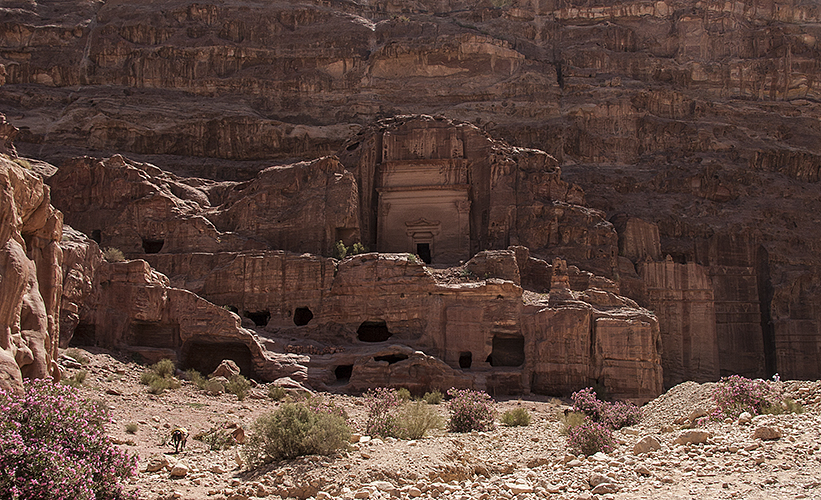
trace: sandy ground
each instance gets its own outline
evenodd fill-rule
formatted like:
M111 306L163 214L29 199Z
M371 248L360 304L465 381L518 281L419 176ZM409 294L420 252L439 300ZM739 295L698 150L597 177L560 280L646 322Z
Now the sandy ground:
M533 396L496 400L498 414L521 405L534 417L528 427L501 427L489 432L458 434L438 430L417 441L371 439L351 445L349 450L330 457L309 456L249 470L242 462L238 445L215 451L194 436L214 429L246 434L257 416L274 411L280 403L267 398L267 388L261 384L242 402L233 394L210 395L184 380L181 387L155 396L138 379L146 368L112 352L88 351L87 377L80 389L90 398L104 399L114 419L107 431L119 446L139 456L139 473L129 481L129 489L138 489L141 498L154 499L346 498L382 498L523 499L660 498L668 499L713 498L720 499L821 498L821 382L792 381L783 383L785 394L804 404L805 413L758 417L749 422L710 422L699 429L708 432L705 443L675 443L690 425L690 416L711 408L709 396L712 384L683 383L644 406L642 423L616 432L619 444L612 453L577 458L568 452L559 419L568 401ZM366 414L361 397L320 394L347 409L355 433L362 433ZM169 443L170 430L179 425L191 431L186 449L177 455ZM662 448L648 453L636 453L633 446L647 435L656 438ZM758 428L767 426L781 437L769 440L754 437ZM174 465L184 465L185 477L171 477ZM447 410L443 403L436 408L446 418ZM128 433L127 424L137 424L135 433ZM80 369L65 369L68 378Z

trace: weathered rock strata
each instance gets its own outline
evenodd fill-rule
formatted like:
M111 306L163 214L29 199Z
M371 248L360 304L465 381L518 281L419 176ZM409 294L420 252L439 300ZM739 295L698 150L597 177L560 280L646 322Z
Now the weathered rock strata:
M61 237L62 215L50 205L49 188L39 176L14 162L8 155L0 155L0 185L3 191L0 200L0 317L0 389L22 390L22 377L42 378L52 376L59 380L60 372L55 361L58 346L60 303L62 284L62 252L58 244Z

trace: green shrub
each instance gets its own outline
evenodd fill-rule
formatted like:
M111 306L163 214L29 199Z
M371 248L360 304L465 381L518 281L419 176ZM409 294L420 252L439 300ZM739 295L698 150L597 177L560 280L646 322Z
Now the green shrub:
M287 390L280 386L272 385L268 387L268 395L271 400L278 401L284 399L288 394Z
M398 397L400 401L406 402L411 400L412 396L409 390L408 389L403 387L404 388L399 388L397 391L397 397Z
M221 428L213 428L207 432L195 436L193 438L201 441L208 446L211 451L217 451L230 448L236 444L236 441L231 431Z
M87 365L90 361L90 360L82 350L75 348L69 348L65 354L78 362L83 365Z
M190 381L195 384L198 389L204 389L205 385L207 381L207 378L203 376L200 372L194 369L189 369L184 372L184 378Z
M170 389L174 389L179 387L179 383L175 379L169 378L163 378L156 375L149 383L149 389L148 391L152 394L158 395Z
M245 377L240 374L232 376L225 388L226 391L230 393L235 394L240 401L244 400L251 386L250 382Z
M459 390L451 388L447 393L450 398L448 405L450 416L448 427L451 432L489 431L494 428L495 411L493 407L493 400L488 394L482 391L464 390Z
M141 384L148 385L150 393L158 395L163 393L166 390L179 388L180 384L178 380L173 377L176 368L174 362L169 359L164 359L148 367L148 369L141 374L140 379Z
M88 374L87 370L81 370L72 375L70 378L62 380L64 384L74 387L80 387L84 382Z
M126 424L125 428L127 433L131 434L135 434L138 430L138 424L134 422L129 422L131 423Z
M350 440L351 432L344 418L330 413L316 412L302 404L285 403L273 413L259 417L253 424L251 433L243 450L243 455L247 463L253 467L266 463L284 459L290 459L305 455L329 455L346 446Z
M175 364L172 360L168 359L163 359L148 368L154 372L161 377L166 378L173 376L176 370Z
M444 400L444 396L439 390L431 392L426 392L422 398L426 403L435 405L439 404Z
M510 427L515 426L528 426L531 422L531 416L528 411L524 408L519 407L514 409L505 411L502 415L500 419L503 425Z
M109 247L103 250L103 256L106 261L111 262L121 262L125 261L125 257L122 251L116 248Z
M429 429L441 429L444 425L444 419L439 415L435 409L423 401L414 401L412 402L407 402L402 409L399 417L400 433L401 437L407 439L421 439Z
M362 244L363 243L357 242L355 243L354 243L350 250L350 255L356 255L364 253L366 253L370 250L366 247Z
M560 435L566 436L574 428L584 423L586 419L586 414L582 412L568 412L566 413L560 412L559 420L561 425L560 430Z
M788 413L793 413L800 414L804 412L804 408L802 404L790 398L785 398L779 403L775 403L769 404L763 407L761 413L766 414L778 415Z
M333 253L333 257L340 260L344 259L348 252L348 249L340 239L334 244Z

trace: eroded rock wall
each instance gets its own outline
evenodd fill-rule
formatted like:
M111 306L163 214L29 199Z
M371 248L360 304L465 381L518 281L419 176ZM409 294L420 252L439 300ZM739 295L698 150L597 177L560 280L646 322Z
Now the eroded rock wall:
M173 359L182 369L193 368L208 374L225 358L234 359L240 366L244 375L271 381L286 376L303 383L307 378L306 359L298 355L267 352L250 331L242 328L239 316L188 291L170 286L169 279L142 260L111 262L104 260L96 243L72 231L62 244L67 256L65 271L69 285L62 296L64 323L61 342L65 345L92 345L126 350L139 355L145 362L155 362L164 358Z
M50 205L49 189L41 177L15 162L13 158L3 153L0 157L0 239L0 349L0 386L4 389L22 390L22 378L41 378L52 376L59 380L60 374L56 361L59 333L60 298L62 293L62 252L59 246L62 228L62 215Z

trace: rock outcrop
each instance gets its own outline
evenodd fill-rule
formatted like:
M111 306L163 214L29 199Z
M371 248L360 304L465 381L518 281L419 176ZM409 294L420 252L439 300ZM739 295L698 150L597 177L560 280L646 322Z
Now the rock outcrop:
M22 377L44 378L51 375L59 381L60 371L56 364L59 330L60 299L62 290L62 252L59 246L62 228L62 214L50 205L49 187L44 184L41 177L15 162L16 158L0 153L0 185L3 191L0 200L0 292L0 387L6 390L22 390ZM0 136L0 144L6 138Z
M186 290L171 287L166 277L153 269L143 260L108 262L102 258L102 253L96 243L73 230L68 230L62 245L66 258L66 287L63 296L63 326L61 345L75 344L120 349L137 354L144 362L155 362L164 358L172 359L183 368L192 368L204 373L212 373L224 359L231 359L239 365L243 374L270 381L283 377L304 381L307 375L303 357L283 353L279 354L267 352L252 332L242 328L240 318L230 311L209 302Z

